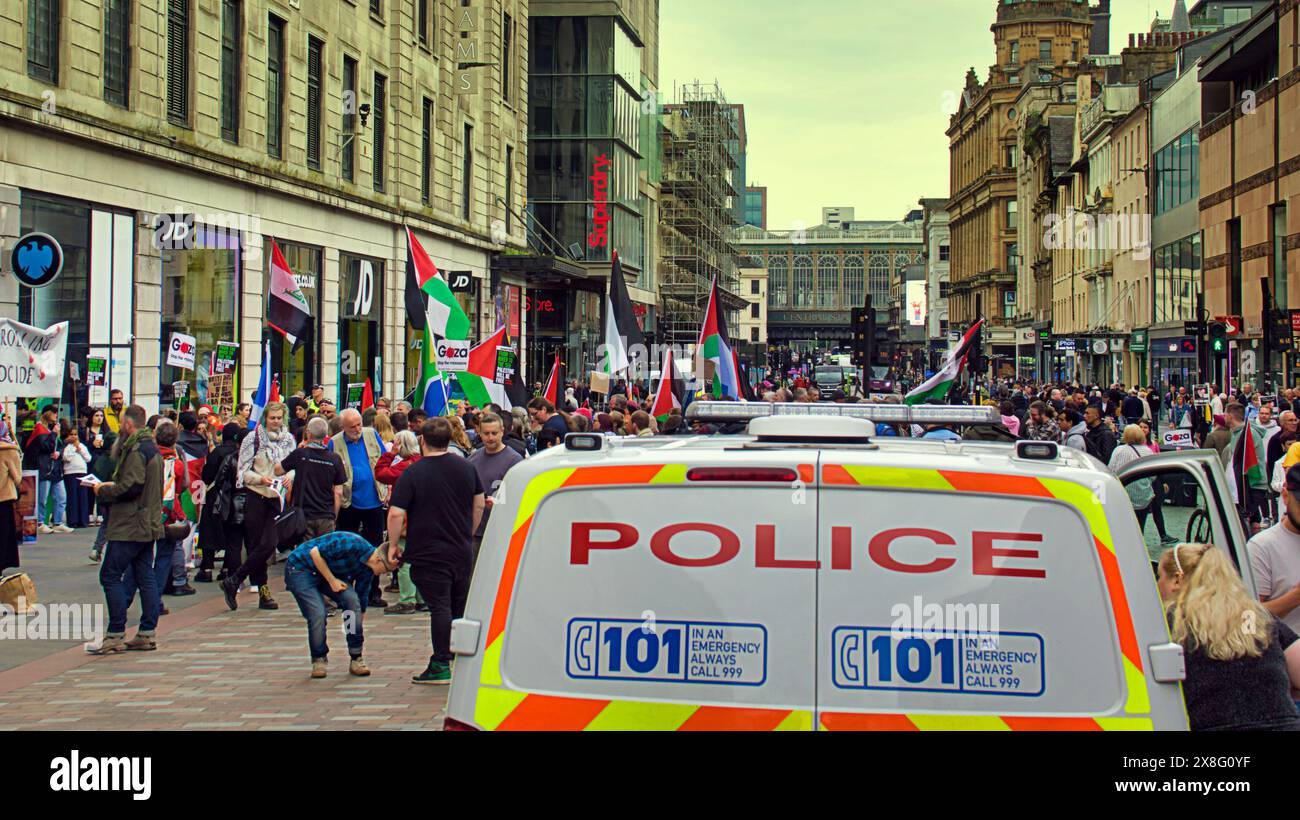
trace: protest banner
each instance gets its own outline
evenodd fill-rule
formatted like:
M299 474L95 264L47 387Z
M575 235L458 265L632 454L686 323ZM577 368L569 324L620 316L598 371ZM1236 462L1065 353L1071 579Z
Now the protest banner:
M0 396L61 398L63 391L63 380L65 371L68 334L68 322L59 322L47 329L30 326L9 318L0 318Z

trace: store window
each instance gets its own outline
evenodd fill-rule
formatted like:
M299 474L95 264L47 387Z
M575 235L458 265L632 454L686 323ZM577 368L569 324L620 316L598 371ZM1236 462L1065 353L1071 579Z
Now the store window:
M91 209L81 204L24 193L21 200L20 234L41 231L54 237L63 248L64 264L60 274L53 282L42 288L18 287L19 321L43 329L62 321L69 321L68 360L84 367L89 341L89 287L90 279ZM65 402L71 402L65 373Z
M340 261L339 354L339 396L345 395L345 385L370 380L376 396L383 392L382 365L382 324L383 265L380 260L341 254Z
M163 405L167 405L174 396L172 385L178 381L188 382L188 395L194 396L197 385L196 370L207 367L206 359L215 350L217 341L236 341L237 298L240 288L240 240L237 233L196 225L194 248L188 249L162 250L162 322L160 338L160 388ZM195 337L196 371L167 365L168 350L173 332Z
M282 396L289 396L298 391L310 392L310 388L320 380L319 342L314 332L321 314L321 289L322 251L318 248L276 240L300 289L311 308L313 333L311 338L301 340L295 351L282 334L268 329L266 333L270 341L273 371L278 379ZM264 293L269 293L271 253L262 254L268 260L264 272ZM241 385L242 401L250 392L247 386Z

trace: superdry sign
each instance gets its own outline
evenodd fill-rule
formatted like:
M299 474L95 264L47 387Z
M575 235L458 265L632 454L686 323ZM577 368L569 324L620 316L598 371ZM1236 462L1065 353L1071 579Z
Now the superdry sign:
M608 229L610 218L608 206L609 184L609 174L607 170L611 163L606 154L602 154L595 157L593 172L590 178L593 189L593 210L592 219L593 229L587 236L589 248L608 247Z

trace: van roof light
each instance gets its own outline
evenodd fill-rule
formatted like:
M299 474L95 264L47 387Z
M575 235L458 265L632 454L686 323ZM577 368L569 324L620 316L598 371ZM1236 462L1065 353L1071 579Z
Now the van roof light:
M854 418L889 424L954 424L963 425L1000 424L1001 418L998 409L990 406L948 405L921 405L915 406L875 404L800 403L733 402L695 401L686 408L687 420L710 422L742 421L775 416L829 416Z

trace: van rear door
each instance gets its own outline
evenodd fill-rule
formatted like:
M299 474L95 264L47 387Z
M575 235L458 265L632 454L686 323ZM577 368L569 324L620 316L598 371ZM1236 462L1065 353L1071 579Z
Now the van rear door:
M1255 597L1256 590L1245 546L1248 539L1232 498L1230 484L1215 450L1192 450L1159 453L1130 462L1118 472L1118 477L1138 503L1149 497L1152 501L1146 512L1135 512L1142 527L1143 543L1151 562L1157 561L1164 549L1175 543L1212 543L1228 552L1236 566L1248 591Z
M544 465L521 464L506 480L512 494L525 487L510 534L494 514L476 571L466 616L484 623L483 654L469 669L478 676L472 724L489 729L812 729L815 666L816 502L812 453L774 451L761 454L725 452L692 455L690 464L630 464L537 470ZM466 722L458 696L448 714Z
M933 456L922 469L877 453L822 452L819 510L818 663L817 696L819 727L829 729L1093 729L1186 726L1176 686L1169 692L1152 692L1138 635L1149 637L1161 614L1149 599L1141 608L1138 631L1125 593L1125 579L1140 578L1148 598L1154 587L1142 561L1117 556L1115 541L1133 538L1131 521L1119 519L1128 529L1110 527L1104 505L1121 502L1122 490L1114 480L1090 487L1087 473L1073 468L1042 476L973 471L971 458Z

